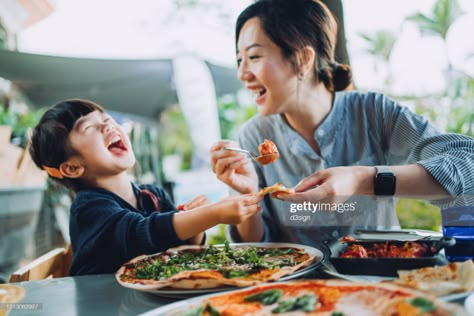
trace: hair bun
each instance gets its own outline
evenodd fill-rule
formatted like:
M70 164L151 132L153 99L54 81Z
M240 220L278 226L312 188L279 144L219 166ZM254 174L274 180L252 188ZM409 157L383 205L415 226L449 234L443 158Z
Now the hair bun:
M340 91L346 89L352 82L352 72L350 66L346 64L340 64L336 62L335 62L331 64L332 68L333 80L334 90L336 91Z

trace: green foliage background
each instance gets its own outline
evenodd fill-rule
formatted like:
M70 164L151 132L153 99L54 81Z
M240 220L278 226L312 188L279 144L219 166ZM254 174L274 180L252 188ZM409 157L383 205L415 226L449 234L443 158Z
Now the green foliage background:
M439 207L437 207L424 200L403 199L399 199L398 203L397 201L396 212L398 217L402 228L421 229L439 231L441 227L441 215Z
M167 109L161 116L159 136L160 140L160 151L162 155L172 155L177 154L181 156L181 170L190 170L191 164L193 149L188 127L184 116L178 105L176 105ZM257 112L256 107L252 106L240 106L234 96L228 95L218 100L218 116L221 133L221 138L226 139L231 139L235 140L240 126Z

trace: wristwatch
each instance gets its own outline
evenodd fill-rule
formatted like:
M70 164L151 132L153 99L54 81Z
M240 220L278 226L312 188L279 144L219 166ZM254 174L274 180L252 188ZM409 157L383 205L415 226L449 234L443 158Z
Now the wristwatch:
M388 166L375 166L376 170L376 174L374 184L374 191L375 195L384 195L389 196L395 194L396 182L396 177L395 175Z

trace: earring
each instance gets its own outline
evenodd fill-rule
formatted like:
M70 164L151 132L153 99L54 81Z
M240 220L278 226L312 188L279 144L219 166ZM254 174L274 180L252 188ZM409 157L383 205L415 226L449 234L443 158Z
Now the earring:
M301 81L304 79L304 73L302 72L298 72L297 77L298 80Z

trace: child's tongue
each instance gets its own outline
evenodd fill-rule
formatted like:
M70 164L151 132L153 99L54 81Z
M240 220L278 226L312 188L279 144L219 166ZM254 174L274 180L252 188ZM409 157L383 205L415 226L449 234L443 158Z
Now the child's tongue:
M111 144L108 148L108 150L113 153L118 154L122 153L122 152L127 150L125 146L122 141L121 141Z

